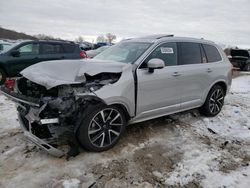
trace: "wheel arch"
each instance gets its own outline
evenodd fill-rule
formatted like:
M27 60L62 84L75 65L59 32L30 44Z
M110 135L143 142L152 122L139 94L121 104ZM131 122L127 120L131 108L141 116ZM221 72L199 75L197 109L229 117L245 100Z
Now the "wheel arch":
M128 111L125 105L124 105L120 103L113 103L115 104L110 104L119 108L123 111L127 122L131 119L131 116L130 116Z
M225 82L221 81L217 82L209 89L212 90L210 89L216 85L218 85L222 87L225 95L226 95L227 91L227 86Z
M84 99L83 100L88 102L89 104L94 105L102 104L110 106L112 105L117 107L121 109L123 111L127 122L131 119L131 117L127 108L124 104L118 102L107 104L105 101L98 97L93 95L88 95L79 97L80 99ZM78 123L75 127L74 129L75 133L76 133L79 128L80 124ZM84 116L83 114L83 116L81 115L83 118ZM85 107L88 108L88 106Z
M209 93L212 88L216 85L218 85L222 87L225 95L227 94L228 87L226 82L223 80L219 80L211 84L209 88L208 88L204 94L203 99L203 104L204 104Z

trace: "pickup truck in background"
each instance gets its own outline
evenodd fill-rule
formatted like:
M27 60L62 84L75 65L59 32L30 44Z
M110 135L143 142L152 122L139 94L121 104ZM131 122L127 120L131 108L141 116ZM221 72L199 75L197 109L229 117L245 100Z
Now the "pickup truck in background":
M231 49L230 52L230 54L228 54L228 57L233 66L240 69L242 71L250 71L250 51L242 49Z

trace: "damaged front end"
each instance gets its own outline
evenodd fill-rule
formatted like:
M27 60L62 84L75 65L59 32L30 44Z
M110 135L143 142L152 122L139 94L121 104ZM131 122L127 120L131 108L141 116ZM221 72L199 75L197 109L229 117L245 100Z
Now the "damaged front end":
M35 83L23 77L16 80L14 91L12 91L2 86L1 89L1 93L17 103L18 114L20 123L26 137L31 141L41 148L54 156L60 157L68 153L68 157L77 155L79 153L78 148L78 143L76 137L76 132L80 122L80 120L84 113L84 111L90 103L97 103L104 102L93 93L96 91L106 85L115 83L120 77L122 73L100 73L93 76L85 75L85 82L75 84L61 85L48 89L41 85ZM70 146L68 152L58 148L64 145Z

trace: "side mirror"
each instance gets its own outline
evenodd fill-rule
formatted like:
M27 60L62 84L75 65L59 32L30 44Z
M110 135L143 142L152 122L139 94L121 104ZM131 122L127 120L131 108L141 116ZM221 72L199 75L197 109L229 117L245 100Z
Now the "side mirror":
M165 67L165 64L163 60L156 58L152 58L154 59L150 59L147 64L148 68L148 72L151 73L155 72L154 71L154 69L161 69Z
M13 51L9 54L14 57L19 57L20 56L20 52L16 50Z

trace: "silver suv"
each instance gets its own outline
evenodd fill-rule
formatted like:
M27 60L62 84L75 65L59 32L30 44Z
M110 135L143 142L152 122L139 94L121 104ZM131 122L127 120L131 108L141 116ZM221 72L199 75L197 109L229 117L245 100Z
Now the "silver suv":
M203 39L198 39L175 37L167 35L156 35L146 37L125 40L111 47L90 60L62 60L39 63L29 67L21 72L23 77L16 81L14 91L9 91L6 87L1 88L2 93L17 102L20 122L26 136L37 145L55 156L61 156L65 153L56 146L68 143L72 147L67 155L77 155L79 145L90 151L103 151L111 148L117 143L127 125L199 107L204 116L216 116L222 109L224 98L231 85L231 64L221 48L214 43Z

